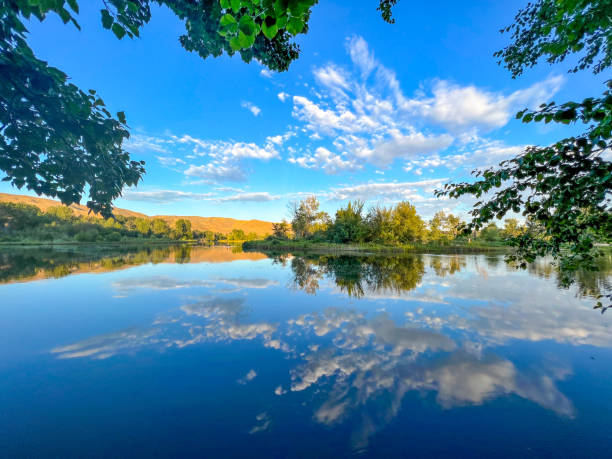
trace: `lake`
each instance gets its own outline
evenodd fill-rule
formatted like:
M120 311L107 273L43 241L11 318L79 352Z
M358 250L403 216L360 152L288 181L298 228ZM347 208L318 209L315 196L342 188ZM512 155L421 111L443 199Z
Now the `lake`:
M593 309L598 288L611 285L610 257L599 273L583 273L569 289L560 287L555 268L544 261L519 271L505 264L502 256L473 255L351 256L302 256L244 253L237 247L183 247L141 248L0 249L0 449L2 456L218 456L314 457L365 455L386 457L416 455L574 457L608 457L612 448L612 314Z

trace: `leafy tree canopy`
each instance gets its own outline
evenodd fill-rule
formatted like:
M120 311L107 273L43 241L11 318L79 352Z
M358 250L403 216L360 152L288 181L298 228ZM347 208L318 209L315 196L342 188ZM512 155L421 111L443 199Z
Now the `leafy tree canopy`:
M612 30L610 26L612 21L612 2L608 0L539 0L526 6L517 13L514 23L500 32L511 33L513 43L494 54L504 66L508 68L514 77L521 75L524 69L536 65L542 57L550 63L562 62L568 55L582 51L583 53L577 65L569 71L573 72L592 67L595 74L612 65Z
M511 241L518 249L513 258L524 267L538 256L551 255L560 260L560 266L568 273L580 267L593 268L597 242L610 242L612 238L612 224L610 192L612 185L612 164L606 154L612 146L612 83L608 82L606 91L599 97L590 97L581 102L553 103L544 104L537 110L522 110L516 117L526 123L536 122L568 124L580 123L586 127L584 133L562 139L548 146L531 146L515 158L502 162L498 167L472 173L478 178L474 183L449 184L437 194L456 198L467 194L484 199L475 204L468 230L483 228L495 218L501 219L509 212L522 213L526 218L529 230L516 235ZM544 57L551 63L561 62L572 53L582 53L579 62L570 72L591 67L596 74L609 67L612 62L611 44L612 38L612 3L608 0L540 0L518 12L515 23L501 32L512 32L513 44L495 54L515 77Z

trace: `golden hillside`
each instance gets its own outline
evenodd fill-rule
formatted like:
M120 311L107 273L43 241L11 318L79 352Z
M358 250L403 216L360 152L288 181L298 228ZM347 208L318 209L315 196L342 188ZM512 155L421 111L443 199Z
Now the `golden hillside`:
M124 209L114 208L114 214L128 217L130 216L137 217L160 218L165 220L172 228L177 220L182 218L191 221L192 228L199 231L208 231L219 232L225 234L229 233L233 229L241 229L246 233L252 232L262 235L272 233L272 222L268 222L259 220L238 220L229 218L217 217L177 216L172 216L158 215L151 217L144 214ZM49 199L19 195L0 193L0 202L9 202L33 205L45 211L50 207L61 205L59 201ZM76 215L87 215L89 210L87 207L75 204L70 206Z
M50 199L3 193L0 193L0 202L9 202L33 205L44 211L51 207L62 205L59 201ZM114 210L117 215L121 215L127 217L131 216L136 217L147 217L144 214L123 209L116 208ZM88 215L89 209L85 206L74 204L68 207L70 207L76 215L83 216Z

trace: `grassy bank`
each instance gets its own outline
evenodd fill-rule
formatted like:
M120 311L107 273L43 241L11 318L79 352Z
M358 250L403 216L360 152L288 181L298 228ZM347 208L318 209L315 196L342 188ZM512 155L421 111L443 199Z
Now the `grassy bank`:
M485 243L481 241L469 243L463 243L457 242L446 245L436 244L386 245L371 243L351 244L342 244L326 242L316 242L300 240L283 240L273 239L271 240L250 241L243 244L243 250L252 251L264 251L287 252L292 251L306 253L321 253L325 254L334 253L378 253L382 254L421 253L439 253L443 254L468 253L506 253L512 249L502 242Z

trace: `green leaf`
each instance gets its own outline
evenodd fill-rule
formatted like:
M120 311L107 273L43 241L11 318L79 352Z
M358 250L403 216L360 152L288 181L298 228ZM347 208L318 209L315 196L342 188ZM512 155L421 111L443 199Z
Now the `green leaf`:
M241 49L242 49L242 47L239 39L238 36L234 36L230 39L229 43L232 50L237 51Z
M106 8L101 10L102 20L102 24L105 29L110 29L113 24L114 20Z
M122 39L125 36L126 32L124 28L119 24L117 23L113 23L112 27L112 31L118 39Z
M242 49L249 48L253 45L255 40L255 36L253 35L250 36L245 34L241 31L239 31L238 35L238 39L241 47Z
M272 26L267 26L265 22L261 25L261 29L263 33L266 37L267 38L271 40L275 37L278 32L278 26L275 24L270 25Z
M235 18L230 14L225 14L225 15L221 17L220 22L221 26L225 27L231 24L236 24L237 22Z
M248 16L249 15L245 15L240 18L239 25L239 30L247 36L255 36L256 32L256 25L252 17Z
M220 4L221 8L225 9L229 9L230 8L230 4L229 0L220 0Z
M238 13L240 10L242 6L242 1L240 0L230 0L232 11L233 9L234 13Z
M79 8L78 4L76 0L68 0L68 3L70 7L74 12L78 14L79 12Z
M117 117L118 119L122 124L126 124L126 119L125 112L121 111L120 111L118 112L117 113Z
M301 33L304 28L305 25L303 21L304 20L294 17L288 21L286 28L289 33L293 35L297 35L297 34Z

